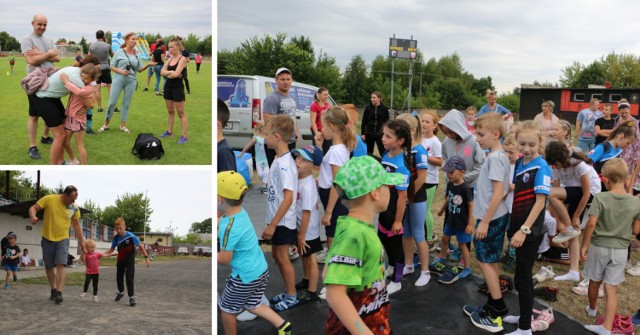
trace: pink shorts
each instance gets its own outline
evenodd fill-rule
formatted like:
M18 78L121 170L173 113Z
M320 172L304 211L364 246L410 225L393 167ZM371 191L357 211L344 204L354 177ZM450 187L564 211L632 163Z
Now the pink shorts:
M81 122L76 119L77 118L67 117L64 124L64 128L73 132L79 132L85 130L86 126L86 123Z

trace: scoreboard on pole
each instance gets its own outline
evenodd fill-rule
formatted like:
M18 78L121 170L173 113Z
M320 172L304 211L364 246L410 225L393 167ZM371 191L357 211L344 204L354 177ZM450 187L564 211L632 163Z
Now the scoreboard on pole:
M417 54L417 40L410 39L406 39L390 38L389 47L389 58L411 59L412 60L416 58Z

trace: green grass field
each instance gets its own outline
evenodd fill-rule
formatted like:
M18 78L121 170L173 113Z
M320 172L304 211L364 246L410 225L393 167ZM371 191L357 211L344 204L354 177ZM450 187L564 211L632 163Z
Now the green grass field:
M203 63L199 74L196 74L194 61L189 66L188 76L192 93L186 96L185 110L188 118L189 126L188 135L189 141L182 145L177 144L180 135L180 124L177 114L173 131L175 136L161 140L165 153L162 159L153 161L141 160L130 152L138 133L152 133L159 137L167 128L167 111L163 97L154 95L155 75L151 80L149 92L143 92L146 83L147 71L138 74L138 89L134 94L126 126L132 131L129 135L118 130L120 113L115 113L108 131L94 135L85 135L85 147L87 151L88 164L109 165L212 165L212 70L210 62ZM44 145L39 142L44 124L40 119L38 129L38 148L42 158L36 161L28 157L29 142L27 133L28 101L25 93L20 86L20 81L26 74L26 64L23 57L16 57L15 75L7 75L8 67L8 58L0 58L0 144L0 164L15 165L41 165L49 163L49 145ZM105 113L97 113L97 104L93 114L93 130L97 130L104 123ZM102 88L102 104L106 111L108 102L107 88ZM73 59L63 59L57 66L62 67L70 65ZM62 100L66 107L68 98L64 97ZM121 96L117 106L121 109ZM73 140L71 145L75 148Z

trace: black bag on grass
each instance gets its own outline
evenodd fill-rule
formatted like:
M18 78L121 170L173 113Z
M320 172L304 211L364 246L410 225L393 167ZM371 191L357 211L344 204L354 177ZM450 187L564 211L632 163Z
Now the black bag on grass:
M135 141L132 151L133 154L138 156L141 159L146 159L150 160L159 159L164 155L164 152L161 141L151 133L139 133Z

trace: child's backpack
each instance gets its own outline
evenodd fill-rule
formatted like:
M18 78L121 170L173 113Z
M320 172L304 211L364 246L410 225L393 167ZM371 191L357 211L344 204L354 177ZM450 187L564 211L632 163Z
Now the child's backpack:
M159 159L164 155L164 150L161 141L151 133L139 133L135 141L132 149L132 153L137 156L141 159L146 159L150 160Z

